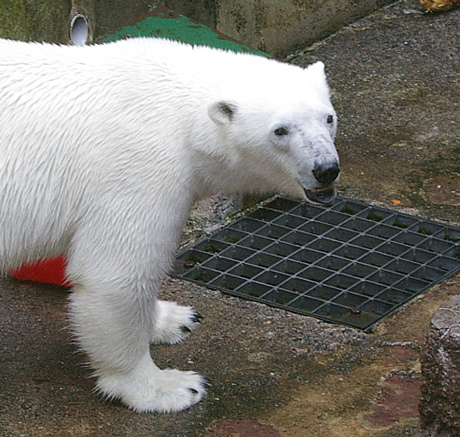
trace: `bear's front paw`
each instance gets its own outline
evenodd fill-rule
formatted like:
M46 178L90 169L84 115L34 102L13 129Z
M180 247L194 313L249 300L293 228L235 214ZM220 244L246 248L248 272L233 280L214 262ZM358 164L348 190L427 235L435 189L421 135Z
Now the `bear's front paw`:
M151 362L140 366L134 371L127 373L118 373L99 371L99 378L97 384L98 391L108 399L118 399L128 407L137 412L154 412L165 413L182 411L199 402L206 395L206 389L210 385L209 380L198 374L190 371L184 372L173 369L160 370Z
M175 344L183 340L194 330L198 327L203 317L197 313L192 307L186 306L181 306L174 302L158 301L157 304L153 330L151 337L151 343L158 343Z

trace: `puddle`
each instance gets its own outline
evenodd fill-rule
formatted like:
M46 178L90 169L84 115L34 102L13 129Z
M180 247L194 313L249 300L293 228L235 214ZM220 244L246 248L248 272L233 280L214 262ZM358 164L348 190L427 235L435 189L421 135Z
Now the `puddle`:
M425 182L424 187L426 193L431 203L441 205L460 206L460 174L453 174L451 175L441 175L430 179Z

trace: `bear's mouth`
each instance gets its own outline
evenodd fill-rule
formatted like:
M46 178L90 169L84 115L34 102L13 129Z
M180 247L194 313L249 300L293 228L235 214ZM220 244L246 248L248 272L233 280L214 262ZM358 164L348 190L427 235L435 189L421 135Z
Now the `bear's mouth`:
M308 200L314 203L325 204L330 204L335 200L336 196L336 190L334 185L330 185L330 186L312 189L310 190L304 190Z

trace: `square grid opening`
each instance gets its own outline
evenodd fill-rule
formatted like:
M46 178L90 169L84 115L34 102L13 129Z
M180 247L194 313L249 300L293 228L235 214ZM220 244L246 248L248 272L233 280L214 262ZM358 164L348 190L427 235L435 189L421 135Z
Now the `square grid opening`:
M331 322L366 329L415 297L460 270L460 229L398 212L343 198L329 206L318 206L277 198L247 216L243 217L214 234L183 251L177 257L173 276L191 281L229 294Z

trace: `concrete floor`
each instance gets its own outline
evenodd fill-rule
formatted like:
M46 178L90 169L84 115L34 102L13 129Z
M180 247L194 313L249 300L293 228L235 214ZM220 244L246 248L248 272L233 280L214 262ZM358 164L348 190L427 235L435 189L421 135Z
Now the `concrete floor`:
M213 381L206 400L184 412L170 415L136 414L115 403L104 402L92 392L93 384L83 356L77 352L66 329L66 311L67 289L5 279L1 281L0 328L3 334L0 340L0 435L5 436L138 436L174 437L277 436L368 437L417 436L420 375L419 357L432 314L447 298L460 292L459 278L455 277L431 290L383 322L370 334L228 297L189 283L168 279L162 288L161 297L193 305L205 318L201 327L180 345L156 347L152 352L158 366L197 370ZM459 222L460 166L458 158L460 147L460 58L459 9L439 15L424 15L416 0L404 0L354 24L323 42L290 57L290 61L302 65L321 59L326 63L335 105L341 120L337 144L342 160L341 194L435 219Z

